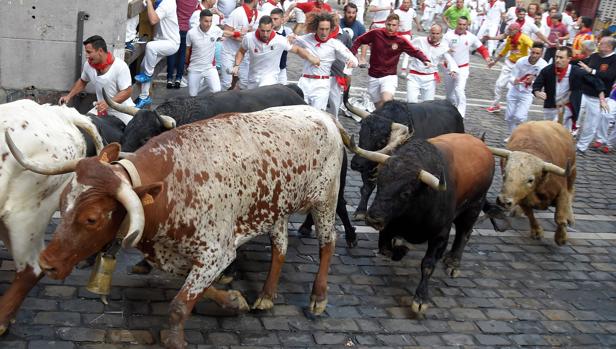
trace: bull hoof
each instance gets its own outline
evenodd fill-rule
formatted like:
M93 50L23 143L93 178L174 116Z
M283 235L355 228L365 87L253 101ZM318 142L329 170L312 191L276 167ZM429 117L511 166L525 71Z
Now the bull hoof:
M554 239L555 243L559 246L561 246L565 245L568 239L567 235L567 231L566 228L560 228L555 232Z
M152 266L144 259L143 259L132 267L130 273L133 274L145 275L150 273L152 269Z
M315 295L311 295L310 300L310 304L309 309L310 313L314 315L318 315L322 314L325 310L327 305L327 298L324 299L320 301L317 300Z
M184 339L184 338L183 334L179 334L174 331L170 333L164 341L163 344L167 349L182 349L186 348L188 344Z
M224 308L231 309L235 310L241 313L248 312L250 308L246 300L239 291L235 290L228 290L228 302L229 303L225 304Z
M306 237L310 237L311 235L312 229L302 226L299 227L298 232L301 236Z
M0 336L1 336L5 335L8 331L8 326L10 325L6 324L1 324L0 327Z
M540 240L543 238L544 232L542 228L538 228L540 229L532 230L531 228L530 237L535 240Z
M399 246L394 246L392 249L392 254L391 259L394 261L399 261L407 254L409 250L407 246L403 245L397 245Z
M269 297L264 295L258 298L255 302L252 307L252 309L261 310L269 310L273 308L274 306L273 300Z
M365 220L366 214L366 212L362 212L356 211L353 215L353 220L357 221L361 221Z
M220 285L226 285L230 284L233 280L234 279L233 276L231 276L222 274L216 279L215 283L219 284Z
M428 304L425 304L414 299L411 305L411 311L415 318L421 318L425 317L425 313L429 306Z
M460 261L448 254L443 258L443 264L445 265L446 269L446 274L452 278L459 277L460 273L459 269Z

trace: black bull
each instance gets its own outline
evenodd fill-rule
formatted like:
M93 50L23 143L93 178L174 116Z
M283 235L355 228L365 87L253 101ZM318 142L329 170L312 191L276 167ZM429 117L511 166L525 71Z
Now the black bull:
M149 139L162 133L167 129L158 115L167 115L174 119L178 126L209 118L221 114L233 112L252 112L278 106L295 105L305 105L302 91L295 85L274 85L239 91L235 90L224 91L200 97L187 97L175 98L159 105L154 111L144 110L127 110L127 114L134 114L132 119L125 128L120 141L122 151L133 152L146 143ZM346 208L346 202L344 198L344 191L347 167L347 157L345 152L342 166L340 186L336 211L344 227L347 244L351 247L357 244L355 229L351 223ZM302 235L309 235L313 224L313 218L309 214L299 230ZM122 109L117 104L115 109ZM110 106L114 103L107 101Z
M359 147L366 150L375 151L384 148L388 142L393 122L407 125L414 138L425 139L448 133L464 133L463 119L457 109L449 102L445 100L440 100L414 104L395 101L388 102L368 116L362 119L359 134ZM354 215L354 219L363 219L366 213L368 201L376 185L374 178L377 164L374 162L355 155L351 162L351 168L361 173L362 183L360 201ZM349 105L345 97L345 103L350 110L356 109Z

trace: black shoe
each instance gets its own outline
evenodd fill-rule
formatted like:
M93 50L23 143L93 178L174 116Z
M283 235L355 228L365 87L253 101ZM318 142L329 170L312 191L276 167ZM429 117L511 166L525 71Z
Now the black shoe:
M173 87L173 82L169 81L167 81L166 86L167 89L172 89Z
M173 88L176 89L180 89L180 81L175 81L173 85Z

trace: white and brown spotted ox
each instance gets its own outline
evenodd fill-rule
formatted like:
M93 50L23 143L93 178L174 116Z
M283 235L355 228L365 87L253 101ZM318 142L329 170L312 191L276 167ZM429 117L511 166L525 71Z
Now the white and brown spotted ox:
M310 211L315 218L320 246L320 265L311 294L310 311L316 314L323 312L327 302L327 276L335 239L334 221L341 163L344 149L337 127L330 115L308 106L286 106L245 114L230 113L182 126L153 138L129 158L140 177L141 185L131 188L131 180L124 167L112 162L118 158L119 147L116 143L105 147L98 156L81 160L65 171L75 171L76 175L64 191L61 198L62 220L55 232L52 240L40 256L40 266L50 277L64 279L79 261L94 253L116 238L122 221L127 215L130 223L122 244L139 248L149 261L164 271L186 276L185 283L170 305L170 335L166 345L173 348L184 346L183 326L196 302L204 293L225 306L238 307L245 303L240 294L214 290L210 287L221 271L233 261L238 247L255 236L269 233L273 244L271 269L260 295L253 307L261 309L271 309L288 242L287 227L289 214ZM24 165L38 171L55 166L23 160Z
M569 131L560 124L552 121L531 121L523 124L516 128L510 137L506 149L491 148L493 153L506 159L506 165L503 176L503 185L500 193L497 198L497 203L505 208L510 209L518 205L529 219L532 239L541 239L543 235L543 229L534 216L533 209L546 210L550 205L555 207L555 221L557 226L554 238L557 245L564 245L567 240L567 224L574 224L572 205L575 190L574 185L576 177L576 164L575 143Z
M0 335L6 332L10 323L29 291L43 275L38 265L38 256L44 246L44 233L54 211L57 210L60 193L74 175L68 174L57 176L47 176L25 170L12 156L3 138L5 130L10 130L16 142L28 157L34 159L50 159L54 161L63 161L80 158L86 155L86 138L79 128L89 134L98 150L102 149L102 141L95 126L87 117L80 114L73 108L46 105L42 105L30 100L20 100L0 105L0 238L13 257L16 269L15 277L11 285L0 298Z

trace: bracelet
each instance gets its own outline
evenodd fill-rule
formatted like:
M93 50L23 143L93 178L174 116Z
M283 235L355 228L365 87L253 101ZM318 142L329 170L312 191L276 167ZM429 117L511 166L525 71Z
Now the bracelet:
M241 35L242 34L238 31L234 31L233 33L233 37L235 38L239 38Z

